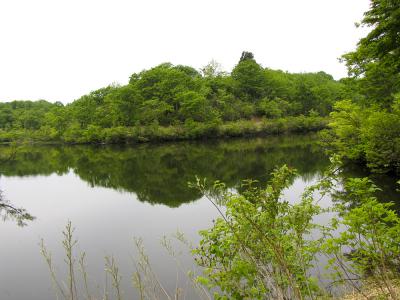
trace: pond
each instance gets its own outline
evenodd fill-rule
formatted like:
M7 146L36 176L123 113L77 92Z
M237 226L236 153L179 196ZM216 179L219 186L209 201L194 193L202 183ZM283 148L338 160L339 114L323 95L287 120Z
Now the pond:
M211 203L188 185L197 176L210 182L220 180L239 192L241 181L249 178L257 180L261 186L268 181L270 172L277 166L286 164L297 169L299 175L285 195L297 200L304 187L316 181L329 164L329 159L324 154L313 135L291 136L213 141L171 143L160 145L152 144L129 146L24 146L16 152L15 159L0 164L0 187L4 197L17 207L22 207L36 218L22 227L10 220L0 223L0 235L2 239L0 250L0 299L55 299L49 271L40 252L39 244L42 238L52 255L60 281L66 282L66 270L61 242L62 232L69 220L75 228L74 236L78 241L77 252L85 251L87 256L87 269L91 292L102 295L104 285L112 285L104 274L104 257L108 255L115 257L123 277L121 286L127 299L135 296L131 279L134 269L135 252L134 237L143 237L145 249L155 272L166 289L173 294L177 283L184 288L187 283L182 272L178 272L175 261L159 243L163 235L172 235L178 230L194 243L199 241L198 231L210 227L218 213ZM385 200L390 201L398 197L393 178L380 176L375 178L388 196ZM180 260L185 270L194 267L190 256L183 254ZM347 174L366 175L359 168L348 168ZM5 156L14 150L10 147L2 146L0 152Z

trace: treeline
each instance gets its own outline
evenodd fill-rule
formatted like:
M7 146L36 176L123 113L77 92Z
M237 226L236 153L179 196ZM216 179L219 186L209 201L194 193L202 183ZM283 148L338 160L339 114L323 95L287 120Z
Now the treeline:
M213 61L199 71L188 66L165 63L131 76L128 84L123 86L113 85L94 91L65 106L60 102L52 103L44 101L15 101L7 103L0 103L0 141L6 142L12 140L28 138L43 141L56 141L84 143L89 142L107 142L111 143L152 140L172 140L204 137L242 135L261 133L277 133L289 131L300 131L319 130L327 124L323 118L328 115L336 101L342 99L355 99L361 97L352 87L342 82L336 81L329 75L323 72L295 74L264 68L256 62L252 53L244 52L239 61L230 74L221 71L217 62Z

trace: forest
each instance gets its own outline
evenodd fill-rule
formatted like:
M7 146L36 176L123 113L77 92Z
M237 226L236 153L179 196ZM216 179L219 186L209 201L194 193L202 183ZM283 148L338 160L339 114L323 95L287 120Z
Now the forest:
M96 90L66 105L59 102L52 103L44 100L36 101L16 101L0 103L0 142L25 141L48 143L129 143L209 138L318 131L328 127L321 135L324 144L330 153L339 153L343 158L367 164L370 169L377 172L398 172L400 167L400 94L398 52L396 41L387 41L391 36L391 28L387 28L387 39L376 40L378 27L359 42L358 51L346 54L341 58L347 63L350 76L337 81L324 72L294 74L262 67L250 52L243 52L237 64L231 73L223 72L219 64L213 61L200 70L187 66L164 63L131 76L126 86L112 85Z
M266 68L256 61L253 53L244 51L236 65L230 73L222 71L221 66L214 60L199 70L188 66L164 63L147 70L132 74L127 85L114 84L91 92L66 105L59 102L37 101L16 101L0 103L0 142L26 141L45 143L129 143L194 139L317 131L329 128L320 135L329 153L338 153L344 158L365 164L374 172L400 172L400 74L397 7L388 12L382 9L384 5L377 4L366 13L361 25L375 27L368 35L360 40L356 50L343 55L341 59L348 67L349 77L336 80L326 72L292 74L284 71Z
M230 73L222 72L219 63L212 61L200 70L187 66L165 63L131 76L128 85L111 85L92 92L64 106L61 102L52 103L45 101L14 101L0 104L0 141L7 142L18 140L28 140L44 142L85 143L127 143L160 140L172 140L246 135L250 134L313 131L326 127L326 118L337 101L343 99L357 100L364 97L345 81L337 81L324 72L295 74L261 67L251 52L243 52L238 63Z

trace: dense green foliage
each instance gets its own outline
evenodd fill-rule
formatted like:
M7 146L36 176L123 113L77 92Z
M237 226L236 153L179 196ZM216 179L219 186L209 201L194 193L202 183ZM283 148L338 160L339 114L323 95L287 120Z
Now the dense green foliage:
M347 64L351 78L344 80L349 89L358 91L361 97L336 103L334 111L331 113L332 121L330 125L332 131L323 135L326 145L334 152L341 154L343 158L360 162L367 165L374 172L400 172L400 43L399 39L400 31L400 5L398 1L372 0L370 8L365 14L361 24L372 27L370 33L359 41L357 49L353 52L347 53L343 57Z
M51 128L45 127L38 130L20 130L0 131L0 141L6 142L19 141L47 142L54 143L61 141L67 143L75 143L130 144L135 143L153 141L173 141L206 138L217 138L280 134L309 132L318 131L327 127L328 120L324 117L312 116L307 117L303 116L281 118L274 120L265 119L255 120L244 120L232 121L220 124L190 121L180 125L166 126L160 126L156 124L145 126L122 127L124 126L105 128L90 125L85 129L77 128L69 128L61 136Z
M331 114L333 121L329 124L332 130L321 134L325 144L331 151L339 154L344 158L364 163L374 172L386 172L391 171L400 172L400 112L398 104L394 103L391 111L385 110L380 110L375 107L363 107L350 101L340 101L335 106L335 111Z
M311 266L314 255L317 250L317 242L312 239L308 240L304 237L316 226L310 222L312 217L321 211L318 207L310 204L309 199L295 205L291 205L286 201L281 201L282 191L291 185L295 171L285 166L274 172L270 184L266 189L254 187L251 181L242 183L246 186L246 191L241 194L232 194L227 191L224 184L218 183L213 187L222 195L220 202L226 206L225 216L218 218L211 229L200 232L203 238L195 252L198 261L205 269L207 277L199 279L209 287L219 286L223 295L215 294L215 299L301 299L303 294L314 293L317 288L314 283L312 277L308 276L307 271Z
M330 290L326 289L319 272L315 272L315 267L323 255L329 257L326 265L329 270L325 275L332 277L332 284L338 284L342 291L346 291L346 286L360 292L360 296L370 299L364 291L363 284L373 281L378 287L378 292L382 299L398 299L398 288L392 283L400 277L399 268L400 242L398 233L400 229L400 218L391 208L391 204L380 204L374 195L377 188L367 178L349 179L343 182L344 190L336 191L338 178L333 167L320 182L306 190L301 199L287 199L282 193L291 183L295 172L289 167L285 166L274 171L272 179L266 187L256 187L251 180L243 182L246 190L240 194L232 193L222 182L216 182L210 191L199 179L196 186L208 196L215 206L222 205L227 209L220 209L221 217L216 220L212 228L201 232L202 238L198 247L194 251L198 264L204 267L205 276L197 279L205 286L215 290L214 299L329 299L332 295ZM329 210L320 207L315 197L316 192L323 196L333 197L336 201ZM323 226L315 222L315 218L322 215L331 222ZM358 204L356 208L348 209L349 200Z
M0 104L0 141L4 142L21 139L30 139L36 141L60 141L70 143L113 143L136 142L151 140L171 140L221 136L233 136L264 132L268 134L284 131L303 131L318 130L326 126L322 118L328 115L336 101L345 98L358 98L357 94L343 83L336 81L329 75L323 72L296 74L265 68L258 64L251 53L245 52L230 74L219 71L217 62L212 62L199 71L187 66L165 63L131 76L128 84L124 86L112 85L92 92L65 106L59 103L20 101Z
M357 83L362 93L366 96L366 100L371 103L379 103L383 106L388 106L393 100L394 95L400 91L400 42L399 38L400 28L400 6L398 1L394 0L371 0L370 9L364 15L360 25L371 27L371 30L368 35L360 40L355 51L345 54L343 58L349 68L349 73L359 79Z

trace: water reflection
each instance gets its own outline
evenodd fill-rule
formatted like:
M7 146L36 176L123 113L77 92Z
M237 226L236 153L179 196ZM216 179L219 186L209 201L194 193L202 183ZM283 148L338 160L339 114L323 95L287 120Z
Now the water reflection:
M136 194L139 200L155 204L163 204L172 208L197 199L201 196L194 190L188 187L188 182L194 180L195 176L204 177L211 181L220 180L226 183L228 187L239 188L241 180L252 178L263 184L269 179L269 175L275 166L286 164L297 169L302 179L306 181L325 168L328 164L328 160L316 143L316 136L289 136L285 137L272 137L265 139L241 139L225 141L197 142L187 142L158 145L114 146L25 146L18 151L13 160L2 163L0 171L3 176L30 176L35 175L66 174L71 170L92 187L97 186L111 188L119 191L132 192ZM0 151L4 153L14 150L3 146Z
M230 188L240 189L241 181L249 178L258 180L260 185L264 186L273 168L285 164L298 169L299 176L285 194L288 200L295 201L307 185L315 182L330 162L318 145L316 136L289 136L258 139L233 139L224 141L186 142L157 145L117 146L25 146L17 151L11 147L0 146L0 156L13 158L0 162L0 183L8 199L19 207L24 207L38 218L22 229L11 222L0 224L0 234L8 241L0 249L0 299L54 299L48 272L39 254L38 245L39 238L44 238L50 249L54 249L55 257L63 257L63 249L59 242L66 223L70 220L78 230L81 249L87 251L91 260L89 271L93 276L93 283L100 286L103 281L103 255L113 254L119 259L124 280L123 289L128 297L133 294L131 283L132 266L131 262L132 236L139 236L146 239L146 246L157 273L169 291L176 291L176 280L170 271L176 267L159 244L159 237L179 231L184 232L188 239L196 244L199 240L198 231L210 227L218 214L214 207L204 198L196 201L200 196L195 190L188 187L188 181L193 181L197 175L210 181L221 180ZM324 214L315 221L324 225L329 219ZM186 261L189 269L193 266L190 257ZM65 271L61 263L61 272Z
M5 196L2 190L0 188L0 217L3 221L10 220L16 221L19 226L26 226L26 221L30 221L34 219L34 217L28 213L25 209L16 207L8 201L7 201ZM6 151L0 151L0 165L3 165L15 159L16 151L16 147L12 146L6 148Z
M19 226L23 226L27 225L26 221L30 221L34 220L34 217L28 213L25 209L16 207L6 200L4 195L2 191L0 189L0 217L3 221L10 220L15 221Z
M378 186L379 190L375 193L377 198L382 202L393 202L394 204L393 209L400 213L400 206L399 197L400 195L399 190L400 186L397 182L396 177L392 176L388 174L373 174L369 173L368 169L359 165L351 164L346 164L342 169L342 176L346 178L355 177L367 177L374 182L374 184ZM357 205L356 203L353 205Z

